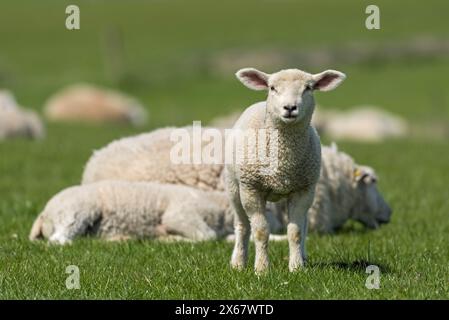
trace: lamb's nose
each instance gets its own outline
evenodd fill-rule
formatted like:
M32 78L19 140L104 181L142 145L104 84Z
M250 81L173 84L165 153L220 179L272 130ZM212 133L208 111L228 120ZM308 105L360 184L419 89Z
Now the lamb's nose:
M292 112L296 110L297 110L297 106L295 105L285 105L287 106L283 106L283 109L291 113Z

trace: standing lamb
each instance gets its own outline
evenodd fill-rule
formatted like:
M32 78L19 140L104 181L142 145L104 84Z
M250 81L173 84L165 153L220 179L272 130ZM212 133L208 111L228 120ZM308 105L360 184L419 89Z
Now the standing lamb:
M289 271L295 271L305 264L306 258L305 244L307 229L307 213L314 199L315 186L319 178L321 153L319 136L310 124L315 105L312 90L328 91L337 87L346 77L343 73L332 70L313 75L297 69L283 70L270 75L252 68L238 70L236 76L247 87L254 90L268 90L268 97L266 101L257 103L246 109L234 126L236 140L248 139L244 149L243 157L235 152L234 162L225 166L226 185L232 206L236 213L235 232L236 239L231 261L231 266L238 269L244 268L246 264L249 238L251 229L254 236L256 253L255 262L255 273L264 273L268 268L268 251L269 227L265 215L266 201L277 201L286 197L288 204L288 220L287 232L290 253L289 262ZM272 135L263 144L265 150L278 150L274 156L270 155L269 163L279 163L273 168L266 169L266 162L258 158L259 146L256 139L251 138L251 132L255 131L257 135L264 130Z

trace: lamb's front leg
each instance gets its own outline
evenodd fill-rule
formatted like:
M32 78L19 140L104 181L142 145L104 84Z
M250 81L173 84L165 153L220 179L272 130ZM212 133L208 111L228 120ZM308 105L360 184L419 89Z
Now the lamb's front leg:
M300 267L305 265L307 257L306 248L307 226L308 219L307 214L313 202L314 196L314 192L313 189L304 193L296 193L291 196L288 201L288 212L289 222L287 228L287 233L289 244L289 270L292 272L298 270Z
M230 202L235 214L234 219L234 224L235 242L233 251L231 259L231 267L235 269L241 270L245 268L246 266L248 255L248 247L250 235L250 224L248 218L244 209L241 202L240 196L240 192L238 184L234 181L230 179L228 182L227 188L230 198Z
M254 240L256 253L255 254L255 270L256 274L264 273L269 268L268 249L268 243L270 232L268 222L265 215L266 207L266 201L265 197L255 190L245 188L241 188L240 195L243 207L250 220L251 230Z

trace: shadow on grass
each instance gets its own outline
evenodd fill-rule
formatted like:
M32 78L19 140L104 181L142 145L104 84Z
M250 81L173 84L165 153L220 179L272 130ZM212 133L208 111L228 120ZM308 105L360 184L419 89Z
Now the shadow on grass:
M366 260L354 260L356 261L348 262L341 261L321 262L311 263L310 266L314 268L318 268L322 269L327 268L334 268L342 270L350 271L355 272L366 273L366 268L371 265L375 265L375 266L379 267L381 273L388 274L394 271L387 265L374 262L370 262Z

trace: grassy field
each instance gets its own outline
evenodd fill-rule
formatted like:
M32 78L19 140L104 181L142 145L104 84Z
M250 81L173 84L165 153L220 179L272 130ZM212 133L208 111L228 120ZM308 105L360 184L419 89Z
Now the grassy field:
M149 107L151 121L144 129L133 129L120 126L47 125L47 139L38 142L17 140L0 143L0 299L79 298L115 298L157 299L180 298L342 299L449 298L449 187L449 137L411 137L380 144L339 143L340 148L354 156L357 161L375 167L380 177L380 188L393 209L392 222L376 231L364 231L358 224L349 224L341 233L331 236L311 235L308 240L310 266L295 275L287 271L287 243L270 244L271 271L266 277L257 278L249 269L239 273L228 268L232 246L224 242L192 244L164 244L148 241L135 241L124 243L106 243L91 239L84 239L64 248L31 243L26 239L32 222L49 198L64 187L79 183L84 164L93 150L116 138L166 125L188 124L193 120L208 121L215 116L241 109L264 96L246 89L232 77L214 74L205 66L191 63L193 57L209 56L228 48L302 48L358 41L380 44L424 34L447 38L449 33L447 18L449 2L441 0L424 5L419 1L400 2L376 1L381 9L382 29L376 32L364 29L364 2L354 0L301 3L297 1L229 1L217 3L193 0L188 7L181 1L69 1L18 1L6 0L0 6L0 86L11 89L22 104L40 110L48 96L60 87L73 82L84 81L116 87L135 95ZM349 75L346 83L335 92L316 94L319 105L344 108L365 103L380 105L402 116L415 126L449 122L449 94L447 90L448 58L440 58L370 64L322 66L344 71ZM103 39L109 30L119 30L125 39L121 71L111 75ZM69 3L79 3L81 10L81 31L67 31L64 27L65 7ZM371 264L379 265L381 273L381 289L367 290L365 267ZM77 265L81 273L81 289L68 291L65 285L67 265Z

